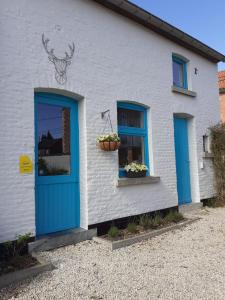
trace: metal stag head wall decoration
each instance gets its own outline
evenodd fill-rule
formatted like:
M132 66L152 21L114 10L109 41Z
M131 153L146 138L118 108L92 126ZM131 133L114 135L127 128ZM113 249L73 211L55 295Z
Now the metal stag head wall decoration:
M69 43L70 56L66 51L65 53L65 57L63 58L57 58L54 53L54 49L52 48L50 51L48 48L48 44L50 40L47 37L46 40L44 34L42 34L42 42L45 50L48 55L48 57L49 61L53 63L55 67L55 77L56 81L60 84L64 84L67 80L66 72L67 70L67 66L71 64L71 61L74 54L75 48L75 46L73 42L71 46Z

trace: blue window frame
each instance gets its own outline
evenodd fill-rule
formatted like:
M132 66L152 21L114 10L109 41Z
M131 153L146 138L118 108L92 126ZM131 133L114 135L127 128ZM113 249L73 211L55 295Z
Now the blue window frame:
M149 173L149 160L148 139L147 116L147 109L140 105L133 104L122 102L118 102L117 108L118 124L118 133L121 139L121 145L118 152L119 154L119 177L125 177L125 173L124 166L132 161L136 161L145 164L148 168L147 176Z
M187 61L184 60L174 55L172 56L173 66L173 85L184 89L188 89L187 74Z

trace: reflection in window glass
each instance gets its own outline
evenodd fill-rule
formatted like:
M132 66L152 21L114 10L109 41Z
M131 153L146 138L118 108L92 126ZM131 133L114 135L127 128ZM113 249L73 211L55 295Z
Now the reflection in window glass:
M124 135L119 135L121 139L121 145L119 149L119 167L123 169L125 165L129 163L134 162L144 163L144 141L143 137L138 136Z
M70 109L65 107L46 104L38 104L38 139L39 137L38 146L38 172L39 176L70 175Z
M135 110L126 109L120 108L118 108L118 125L121 126L134 127L139 128L143 128L143 112Z
M173 61L173 84L176 86L180 87L184 87L184 83L183 78L184 74L182 73L184 72L183 68L183 64L179 63L175 61Z

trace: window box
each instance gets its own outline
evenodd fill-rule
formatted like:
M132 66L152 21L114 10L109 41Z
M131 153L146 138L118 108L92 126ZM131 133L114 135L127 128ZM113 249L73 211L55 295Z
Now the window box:
M147 172L148 171L142 171L136 172L128 171L127 173L126 171L126 176L129 178L136 178L145 177Z

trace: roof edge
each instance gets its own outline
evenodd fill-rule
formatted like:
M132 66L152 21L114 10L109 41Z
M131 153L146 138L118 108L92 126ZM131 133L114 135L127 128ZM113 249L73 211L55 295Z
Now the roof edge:
M127 0L93 0L96 2L112 10L117 13L126 17L161 35L170 40L198 54L215 63L221 62L225 62L225 55L217 51L198 40L177 28L170 24L155 16L149 12L134 4Z

